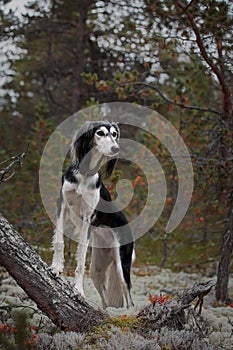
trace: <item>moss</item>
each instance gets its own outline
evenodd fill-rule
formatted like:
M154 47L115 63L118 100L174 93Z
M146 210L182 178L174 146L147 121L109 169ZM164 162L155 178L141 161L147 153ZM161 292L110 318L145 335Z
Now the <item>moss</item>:
M111 336L111 332L113 327L118 328L121 332L126 333L126 334L134 331L137 330L140 324L141 320L140 318L136 316L131 316L123 315L120 317L112 317L103 325L94 327L91 331L87 336L87 340L88 344L93 345L93 347L97 344L98 344L101 339L103 340L103 339L107 341L109 340Z
M123 330L128 330L132 331L138 328L138 327L140 323L140 318L136 316L131 316L123 315L120 317L114 317L110 318L109 323L109 324L120 328Z
M91 331L87 334L87 338L86 339L88 344L89 344L95 348L95 346L99 341L101 339L109 340L110 336L111 325L107 322L106 324L99 326L97 326L93 327Z

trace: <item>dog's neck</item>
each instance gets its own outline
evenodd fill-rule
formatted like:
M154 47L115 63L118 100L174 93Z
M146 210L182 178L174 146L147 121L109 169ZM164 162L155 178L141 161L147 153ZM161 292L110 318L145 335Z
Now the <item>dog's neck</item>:
M91 152L91 158L89 164L89 169L88 174L93 175L99 171L103 163L104 157L103 155L98 152L94 151L96 152Z
M92 176L97 173L98 173L103 163L105 157L100 153L96 150L91 150L84 159L79 166L79 172L83 175L88 176Z

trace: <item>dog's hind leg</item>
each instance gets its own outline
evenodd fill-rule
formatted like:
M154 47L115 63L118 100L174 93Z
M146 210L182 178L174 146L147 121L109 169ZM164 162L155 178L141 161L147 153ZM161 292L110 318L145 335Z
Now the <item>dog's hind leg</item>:
M106 279L106 271L109 265L108 256L106 253L107 249L97 248L93 247L95 248L92 248L91 260L90 269L90 276L101 298L102 302L102 307L105 309L108 305L108 303L106 297L106 285L105 287Z
M108 297L108 290L107 292L109 282L108 280L110 267L113 260L113 256L112 253L114 248L111 247L114 245L114 236L112 231L110 228L96 227L92 232L92 248L90 270L90 276L101 298L103 308L110 307Z
M129 244L120 247L120 255L122 270L124 278L125 284L127 287L127 289L124 289L124 293L127 305L127 307L129 307L134 306L130 291L131 287L131 282L130 273L132 261L133 253L133 243L127 243Z
M125 281L123 273L122 268L119 251L119 248L112 248L112 262L108 271L108 284L106 293L109 305L109 306L118 307L123 307L124 305L124 297L126 302L127 307L133 306L131 298L128 287Z

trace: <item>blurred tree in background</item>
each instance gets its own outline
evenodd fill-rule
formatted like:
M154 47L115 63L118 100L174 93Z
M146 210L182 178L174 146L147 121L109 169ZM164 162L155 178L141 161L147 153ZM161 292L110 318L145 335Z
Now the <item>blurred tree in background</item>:
M195 172L195 186L191 206L182 224L168 237L161 236L175 200L178 184L176 171L165 148L151 135L146 135L139 130L133 131L134 135L155 153L165 170L168 186L167 202L161 219L149 233L149 244L142 240L138 243L139 255L144 255L144 262L155 263L151 254L158 255L156 262L162 259L163 265L188 264L201 261L219 260L217 299L227 302L227 287L233 241L233 189L232 185L233 159L232 133L233 129L232 102L232 6L230 2L213 0L203 1L171 1L143 0L103 1L89 0L85 1L37 0L27 5L27 11L20 19L9 9L11 1L3 1L0 8L1 22L1 47L8 47L3 58L4 66L1 74L4 78L1 96L1 112L0 127L1 145L0 154L2 160L13 154L23 152L29 143L28 155L22 170L5 188L1 188L2 212L21 228L31 226L31 233L40 224L42 235L32 238L34 243L49 241L52 228L42 208L38 185L38 171L40 158L46 141L53 130L64 119L81 108L97 103L117 101L135 102L156 110L168 119L178 130L189 148ZM135 199L127 209L127 213L133 217L143 206L143 196L146 191L146 184L139 169L133 168ZM120 171L127 175L127 167L120 163ZM222 253L218 250L223 242ZM126 128L125 133L133 132ZM112 182L118 178L118 172Z

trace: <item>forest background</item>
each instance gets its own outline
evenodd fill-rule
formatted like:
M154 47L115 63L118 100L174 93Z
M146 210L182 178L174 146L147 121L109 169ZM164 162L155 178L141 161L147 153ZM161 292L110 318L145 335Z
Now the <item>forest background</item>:
M232 270L231 259L233 240L233 148L232 135L233 127L232 104L232 12L233 6L227 1L178 1L130 0L116 1L72 0L29 1L24 13L19 16L11 8L11 1L3 0L0 7L1 25L1 75L0 162L6 161L10 157L23 152L28 148L23 166L8 182L0 184L1 198L1 212L19 230L22 235L39 253L46 262L51 263L50 247L53 227L43 208L39 190L38 172L41 156L47 140L57 125L78 110L100 103L117 101L137 103L157 111L174 125L186 143L193 162L195 186L190 207L183 221L175 231L168 235L164 235L164 229L176 199L178 180L176 170L165 147L151 135L138 130L123 129L123 134L144 143L158 158L166 175L168 190L166 205L159 221L145 236L136 242L137 264L158 265L176 270L187 268L192 269L218 265L218 280L216 292L217 299L227 303L227 290L228 276ZM108 184L113 191L119 177L130 178L134 187L134 198L125 210L130 220L142 210L147 192L146 183L141 169L119 161L118 168ZM70 241L69 252L70 265L68 273L72 274L75 252Z

